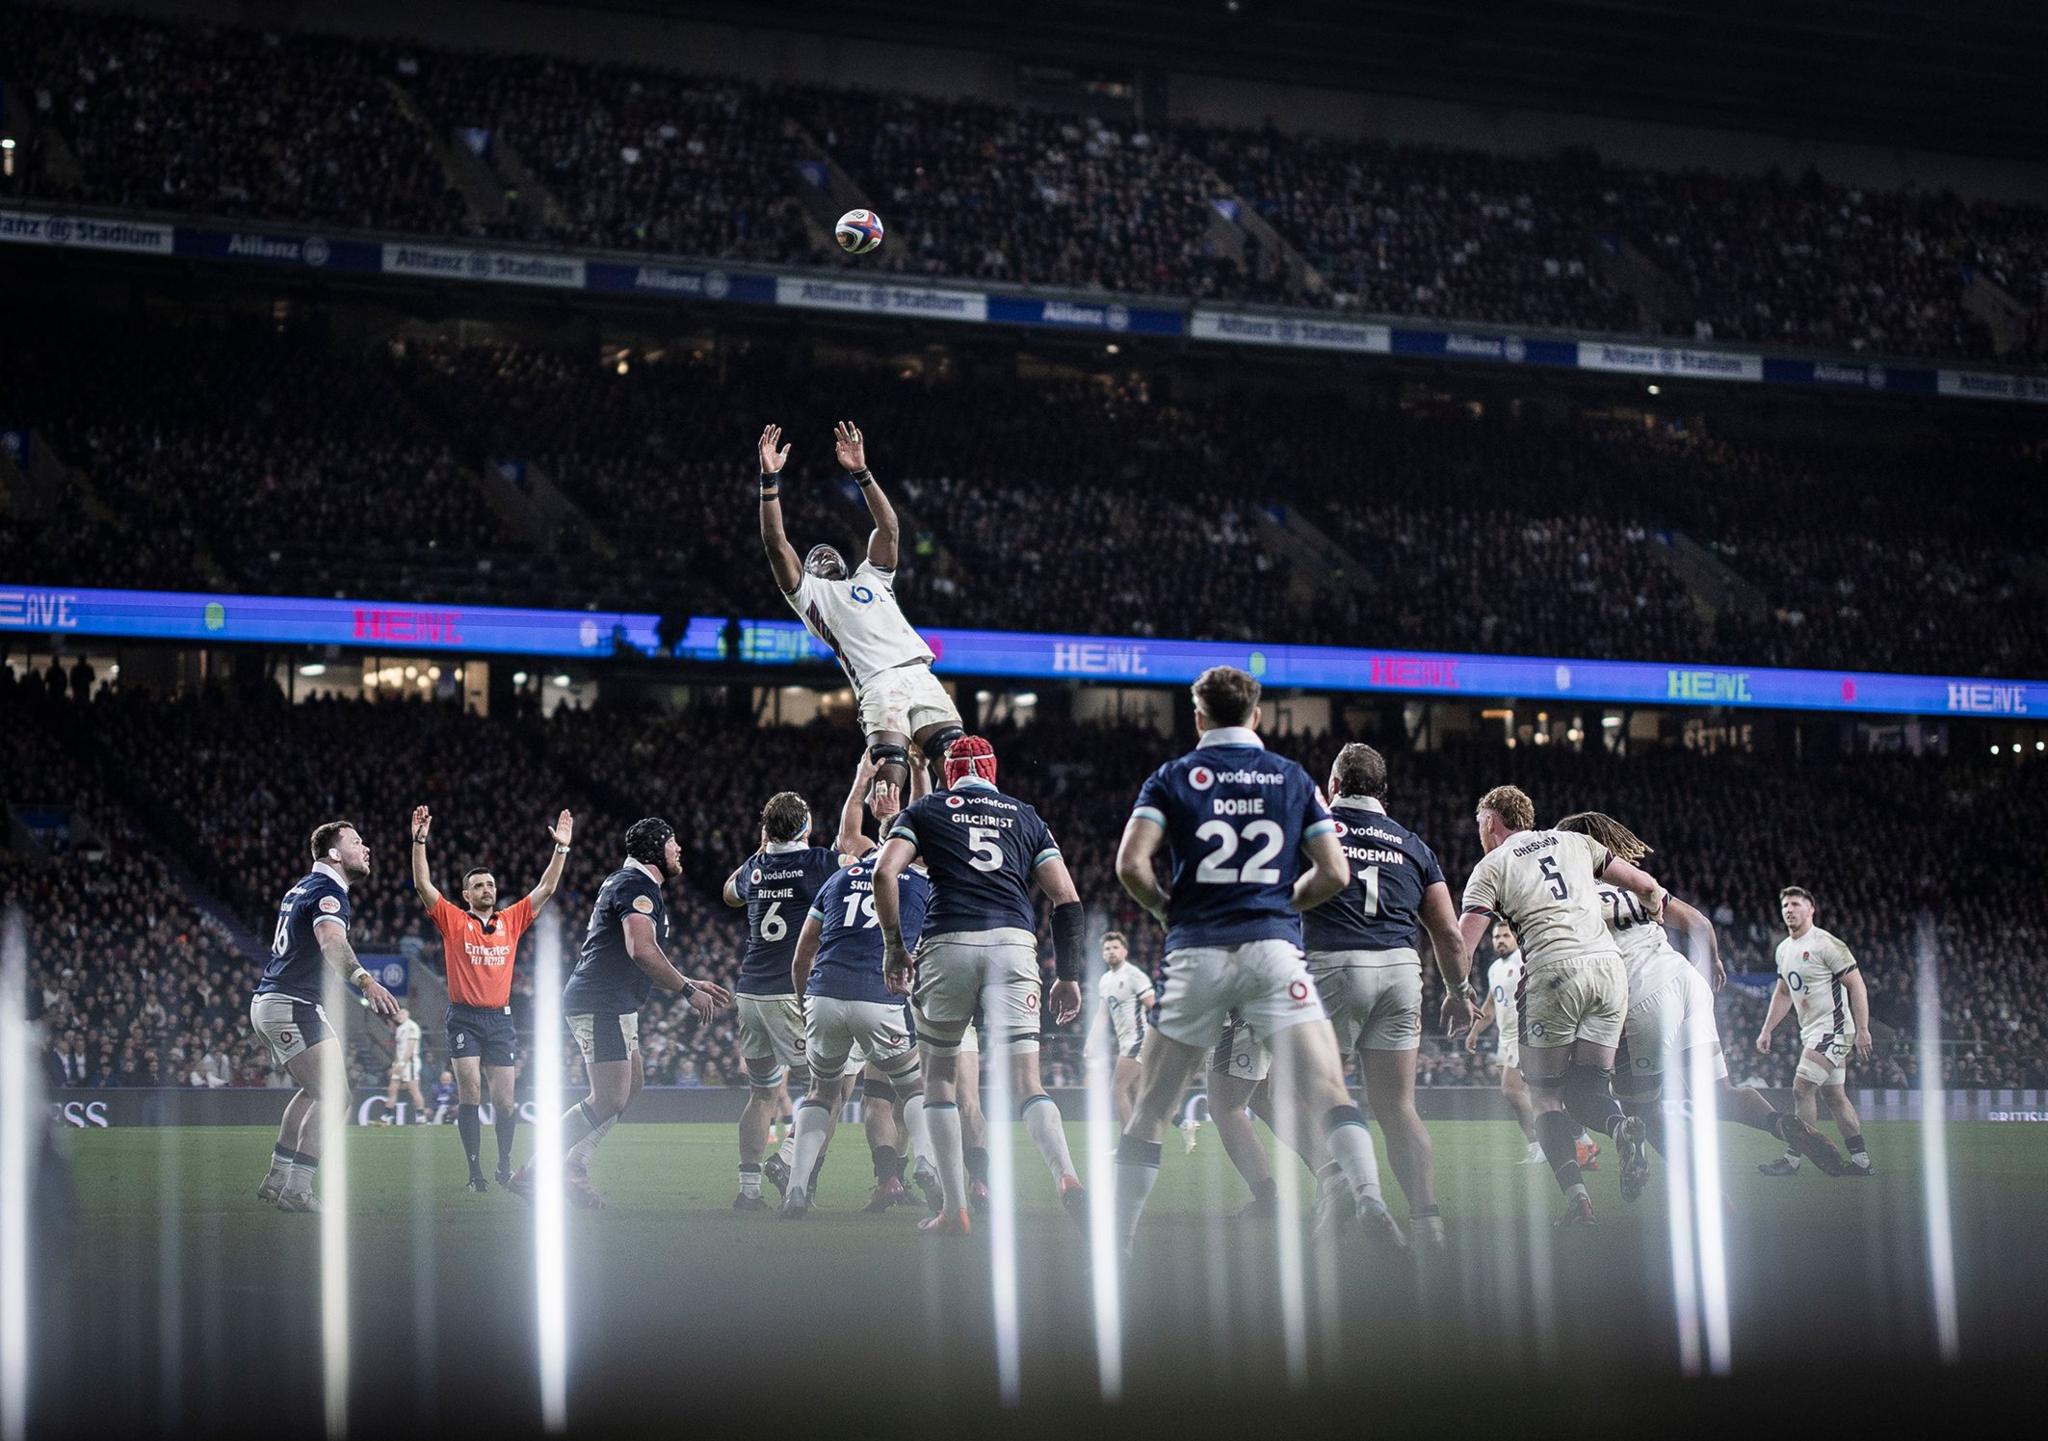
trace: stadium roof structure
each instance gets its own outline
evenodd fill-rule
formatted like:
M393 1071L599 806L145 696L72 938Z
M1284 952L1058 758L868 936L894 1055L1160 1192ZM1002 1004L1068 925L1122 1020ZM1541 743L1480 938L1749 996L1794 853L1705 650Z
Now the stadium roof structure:
M926 0L782 0L775 21L790 28L984 49L1022 58L1244 75L1276 81L1479 103L1724 127L1805 138L2037 161L2048 120L2048 8L2022 0L1664 0L1470 0L1022 0L1005 6L965 6ZM761 11L747 0L556 0L585 8L685 13L694 18L760 25Z

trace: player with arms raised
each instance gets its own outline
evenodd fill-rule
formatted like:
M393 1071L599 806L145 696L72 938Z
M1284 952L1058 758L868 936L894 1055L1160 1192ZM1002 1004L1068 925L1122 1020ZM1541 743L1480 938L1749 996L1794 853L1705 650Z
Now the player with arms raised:
M1073 882L1047 824L1031 806L996 789L997 757L987 739L972 735L953 742L942 758L942 788L914 802L894 821L878 859L874 879L875 908L884 937L886 978L893 994L911 994L913 973L906 937L902 877L916 858L926 863L933 894L916 960L914 1006L926 1081L925 1119L941 1184L942 1210L920 1226L935 1235L971 1232L962 1129L955 1092L963 1037L980 1003L984 1032L999 1038L997 1054L1008 1051L1017 1110L1056 1183L1069 1215L1086 1226L1086 1196L1073 1166L1059 1111L1039 1078L1041 976L1032 885L1051 902L1057 979L1045 1000L1056 1024L1066 1025L1080 1013L1085 917Z
M1845 1090L1848 1055L1868 1061L1872 1047L1867 990L1856 959L1841 940L1813 923L1816 909L1811 894L1804 887L1788 886L1780 894L1781 912L1788 934L1778 945L1775 957L1779 978L1755 1046L1759 1054L1768 1054L1773 1033L1788 1011L1796 1011L1802 1047L1793 1085L1798 1117L1811 1127L1818 1117L1817 1097L1826 1101L1849 1155L1845 1174L1864 1177L1874 1174L1862 1134L1859 1117ZM1767 1175L1787 1175L1798 1171L1800 1156L1788 1137L1787 1154L1758 1168Z
M268 1171L258 1190L259 1198L285 1211L312 1212L320 1208L311 1188L321 1153L320 1106L332 1106L345 1112L350 1102L345 1079L338 1094L328 1094L322 1072L327 1047L341 1045L328 1022L322 1002L323 968L332 969L358 988L374 1013L390 1021L398 1015L398 1003L358 960L348 939L351 886L367 878L372 867L369 848L351 822L339 820L322 824L310 834L311 870L281 897L270 954L249 1006L251 1025L299 1089L287 1103Z
M841 554L829 544L814 545L801 563L786 537L779 499L780 476L790 452L777 426L766 427L759 441L761 538L778 586L811 634L830 648L848 676L858 702L860 724L877 769L876 785L903 797L909 762L907 746L912 743L932 763L963 733L957 707L932 674L933 653L903 616L893 591L899 554L899 526L895 511L867 466L863 434L849 421L835 428L835 451L839 464L857 481L874 522L863 563L850 573Z
M1594 1218L1577 1159L1577 1126L1614 1137L1621 1159L1623 1187L1639 1186L1647 1168L1646 1132L1642 1118L1626 1115L1613 1091L1613 1068L1628 1002L1627 972L1605 922L1596 886L1602 879L1635 897L1652 920L1660 916L1666 895L1656 880L1585 834L1536 828L1534 802L1518 787L1503 784L1485 793L1474 818L1484 852L1464 891L1458 983L1462 988L1475 949L1496 919L1507 919L1524 946L1525 965L1517 998L1519 1067L1531 1088L1538 1138L1568 1205L1562 1225L1591 1225ZM1447 1011L1460 996L1456 989L1446 996Z
M431 880L427 849L433 818L427 805L419 805L411 820L411 865L415 891L442 940L449 1003L446 1030L458 1092L457 1128L468 1166L467 1190L480 1194L488 1189L481 1167L481 1103L487 1071L497 1147L496 1181L502 1188L510 1182L516 1125L517 1031L510 1006L513 972L520 941L558 888L573 841L574 820L570 811L563 809L548 834L554 848L540 880L528 894L508 908L499 909L495 874L487 867L472 867L463 875L462 908L448 901Z
M711 981L685 976L666 957L672 925L663 889L668 879L681 873L680 849L671 825L651 816L635 822L624 834L625 862L604 881L594 902L576 966L564 990L562 1005L565 1019L584 1059L591 1092L563 1114L562 1143L566 1155L565 1180L572 1199L588 1209L602 1209L606 1203L589 1180L588 1165L597 1147L644 1086L637 1014L655 987L684 996L701 1021L733 1002L730 993ZM525 1197L533 1195L532 1161L511 1176L506 1189Z
M1278 1097L1291 1100L1302 1116L1282 1120L1296 1150L1307 1149L1306 1133L1319 1125L1343 1184L1330 1190L1347 1204L1324 1212L1327 1224L1358 1217L1378 1236L1398 1242L1400 1235L1380 1196L1376 1157L1362 1113L1345 1090L1340 1054L1301 948L1301 915L1342 891L1350 876L1332 819L1305 769L1265 750L1258 734L1260 685L1251 675L1229 667L1213 667L1192 685L1198 747L1157 770L1143 785L1115 857L1118 879L1137 904L1166 925L1167 972L1157 1023L1144 1043L1139 1097L1120 1141L1117 1164L1117 1218L1126 1254L1159 1173L1161 1144L1170 1113L1197 1069L1220 1042L1233 1009L1270 1052ZM1171 870L1170 888L1159 888L1153 860L1164 845Z
M769 1128L790 1073L804 1068L805 1026L801 992L792 989L792 965L799 931L821 886L837 869L873 847L862 831L862 797L874 775L872 763L864 759L842 809L834 846L810 845L811 811L801 796L788 790L771 796L761 812L760 849L740 864L723 885L722 896L726 906L747 910L748 933L735 990L742 1057L751 1089L739 1123L739 1189L732 1208L753 1211L766 1207L760 1192ZM787 1191L789 1172L775 1161L766 1161L769 1177Z

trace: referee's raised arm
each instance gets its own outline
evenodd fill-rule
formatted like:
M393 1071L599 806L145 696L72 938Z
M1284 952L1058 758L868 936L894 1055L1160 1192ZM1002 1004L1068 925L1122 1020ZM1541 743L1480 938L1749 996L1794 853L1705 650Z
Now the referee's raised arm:
M423 804L415 807L410 828L411 840L411 866L414 888L426 910L430 913L437 909L443 898L430 879L426 845L432 822L429 807Z
M787 540L779 500L779 479L791 447L781 442L781 428L772 424L765 427L758 444L759 466L759 511L762 542L777 584L785 595L794 594L801 582L802 571L799 559Z

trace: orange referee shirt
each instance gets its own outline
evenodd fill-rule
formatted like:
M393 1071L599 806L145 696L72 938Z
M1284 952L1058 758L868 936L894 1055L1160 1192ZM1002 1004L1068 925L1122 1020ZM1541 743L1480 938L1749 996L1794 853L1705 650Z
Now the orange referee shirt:
M502 1009L509 1005L514 961L520 940L535 918L530 899L524 897L511 907L500 909L493 916L488 930L475 914L448 901L444 896L429 915L442 938L449 996L454 1003L486 1009Z

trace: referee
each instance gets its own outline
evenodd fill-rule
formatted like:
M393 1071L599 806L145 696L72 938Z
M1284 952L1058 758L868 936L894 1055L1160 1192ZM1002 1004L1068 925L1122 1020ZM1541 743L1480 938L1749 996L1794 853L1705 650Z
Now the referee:
M449 998L446 1029L458 1091L458 1130L468 1165L467 1189L481 1194L489 1189L480 1165L482 1072L488 1070L498 1152L496 1178L501 1188L510 1180L517 1115L515 1099L516 1030L510 1004L513 967L520 940L557 889L572 845L573 815L565 808L548 834L554 843L548 865L535 889L509 908L499 910L496 878L488 867L473 867L463 875L462 908L448 901L431 881L426 846L433 819L427 806L419 805L412 814L411 861L414 888L442 940Z

